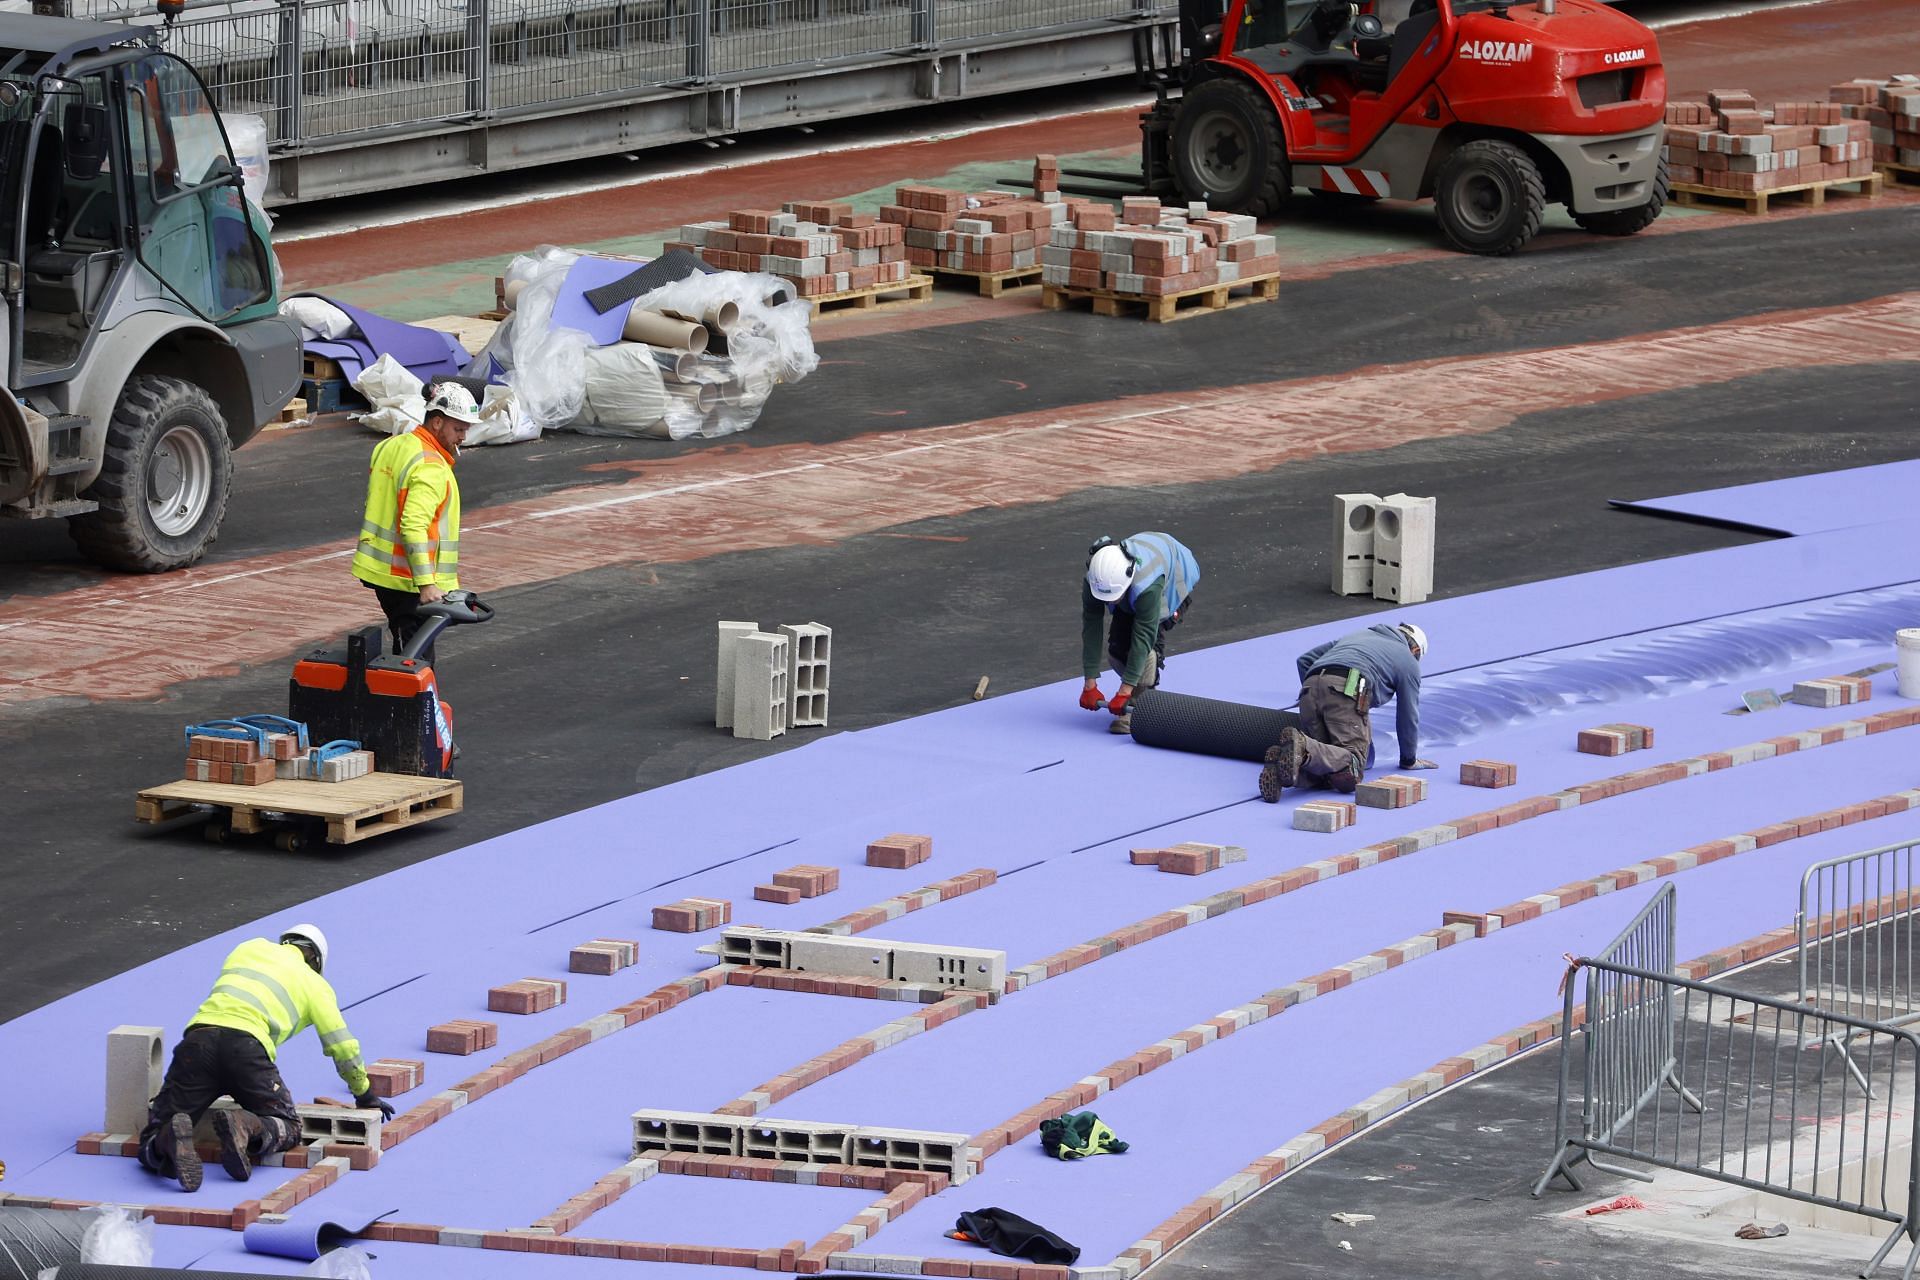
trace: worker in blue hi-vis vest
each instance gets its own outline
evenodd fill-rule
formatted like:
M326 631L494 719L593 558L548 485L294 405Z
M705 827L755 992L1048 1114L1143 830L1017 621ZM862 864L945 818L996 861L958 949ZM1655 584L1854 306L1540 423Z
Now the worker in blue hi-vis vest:
M1117 542L1105 536L1089 548L1082 598L1084 686L1078 704L1088 710L1107 709L1112 715L1111 733L1130 733L1130 701L1137 690L1156 687L1165 661L1165 634L1185 616L1201 573L1193 552L1167 533L1147 531ZM1103 625L1107 654L1122 683L1111 700L1104 697L1099 687Z

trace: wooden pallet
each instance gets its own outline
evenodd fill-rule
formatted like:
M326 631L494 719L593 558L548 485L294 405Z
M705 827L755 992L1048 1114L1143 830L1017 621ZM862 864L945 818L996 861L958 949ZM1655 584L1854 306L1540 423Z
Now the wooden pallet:
M1043 269L1036 265L994 272L976 271L943 267L928 268L937 278L962 279L975 282L980 296L998 299L1005 291L1040 283Z
M1877 162L1876 167L1889 183L1895 186L1920 185L1920 166L1911 166L1888 162Z
M340 783L281 779L255 786L179 780L138 792L134 815L140 823L162 823L198 810L211 810L216 820L224 819L226 829L240 833L257 833L276 823L306 819L325 824L328 843L348 844L460 812L463 806L463 784L457 780L378 772Z
M341 380L344 376L341 367L332 359L302 351L302 375L304 379L316 381Z
M501 321L485 316L476 317L453 315L444 315L415 322L419 326L452 334L471 355L477 355L493 337Z
M1883 176L1878 172L1864 177L1818 181L1775 188L1769 191L1748 193L1688 183L1672 183L1671 191L1674 202L1682 206L1718 207L1757 216L1768 213L1770 199L1789 197L1813 207L1822 207L1828 194L1874 198L1881 194Z
M869 288L819 295L806 299L811 305L811 314L817 316L828 307L842 307L865 310L880 305L883 299L901 302L922 302L931 298L934 281L930 275L911 273L905 281L880 283ZM892 296L897 294L905 295L897 299Z
M1075 289L1053 285L1043 286L1042 302L1046 310L1060 310L1077 300L1090 300L1095 315L1120 316L1133 307L1144 307L1146 319L1156 322L1167 322L1209 312L1216 312L1278 298L1280 275L1273 274L1203 287L1153 298L1101 289ZM1249 289L1248 293L1232 296L1240 289Z

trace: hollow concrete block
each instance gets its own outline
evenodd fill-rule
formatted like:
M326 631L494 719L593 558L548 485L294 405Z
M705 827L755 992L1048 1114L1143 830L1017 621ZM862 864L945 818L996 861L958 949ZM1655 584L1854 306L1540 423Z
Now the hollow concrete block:
M734 661L731 641L740 636L758 633L757 622L721 621L717 625L717 686L715 706L716 727L729 728L733 726L734 703Z
M787 727L788 687L788 641L785 636L762 633L738 635L732 639L733 665L733 712L731 726L735 737L768 740L785 732Z
M1372 592L1374 576L1373 561L1376 512L1382 500L1376 495L1365 492L1333 495L1335 521L1333 533L1331 586L1334 593L1341 595L1366 594Z
M1375 516L1373 559L1373 595L1377 599L1407 604L1426 600L1432 592L1436 500L1397 493L1383 498Z
M164 1031L160 1027L121 1025L108 1032L104 1132L138 1134L145 1126L149 1102L158 1093L163 1079L164 1057Z

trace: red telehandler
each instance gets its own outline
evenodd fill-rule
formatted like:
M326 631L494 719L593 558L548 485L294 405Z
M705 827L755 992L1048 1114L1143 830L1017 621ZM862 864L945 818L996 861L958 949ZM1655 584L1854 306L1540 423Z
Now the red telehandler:
M1275 214L1296 185L1327 201L1434 198L1443 235L1456 249L1483 254L1511 254L1535 236L1546 204L1564 203L1580 227L1604 235L1634 235L1659 216L1669 189L1661 152L1666 83L1656 38L1646 26L1595 0L1373 0L1356 4L1340 0L1182 0L1179 27L1141 34L1136 50L1137 68L1159 97L1142 119L1144 176L1148 190L1259 216Z

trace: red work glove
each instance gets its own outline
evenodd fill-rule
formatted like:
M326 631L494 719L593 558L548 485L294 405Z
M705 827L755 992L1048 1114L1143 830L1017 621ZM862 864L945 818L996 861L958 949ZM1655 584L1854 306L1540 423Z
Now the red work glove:
M1088 684L1083 690L1079 699L1079 706L1083 709L1091 711L1101 710L1105 704L1103 697L1097 684Z
M1118 716L1126 714L1131 698L1131 693L1123 688L1108 701L1107 708L1113 715Z

